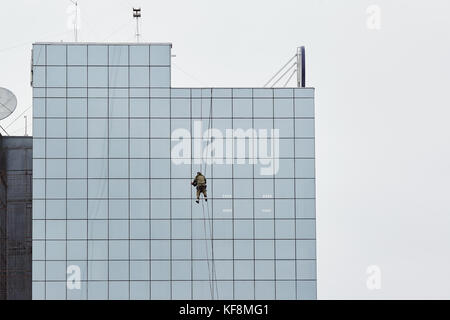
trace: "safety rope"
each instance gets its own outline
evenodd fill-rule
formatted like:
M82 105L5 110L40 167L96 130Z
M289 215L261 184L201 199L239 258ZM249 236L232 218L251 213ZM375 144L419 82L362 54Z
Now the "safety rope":
M207 213L205 216L204 204L202 201L202 207L204 222L205 239L207 252L206 253L208 265L208 270L210 273L210 284L211 296L214 301L214 287L215 285L216 296L218 297L217 277L216 272L214 255L213 238L213 228L212 217L211 217L208 204L206 204L207 209ZM211 88L210 101L210 108L208 118L208 142L209 144L207 148L206 159L204 159L204 155L202 151L202 161L200 165L200 172L206 174L208 154L211 149L212 140L212 136L211 132L212 126L212 90ZM208 221L208 225L209 229L211 245L211 266L209 263L208 249L207 242L206 221ZM201 91L201 121L203 124L203 91ZM203 141L203 136L201 138ZM204 162L204 167L202 166Z

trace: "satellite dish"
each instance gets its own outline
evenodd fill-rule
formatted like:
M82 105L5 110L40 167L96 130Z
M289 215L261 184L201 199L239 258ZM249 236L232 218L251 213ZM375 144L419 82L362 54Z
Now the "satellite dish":
M17 99L15 95L9 90L4 88L0 88L0 120L2 120L6 118L14 112L16 108L17 104Z

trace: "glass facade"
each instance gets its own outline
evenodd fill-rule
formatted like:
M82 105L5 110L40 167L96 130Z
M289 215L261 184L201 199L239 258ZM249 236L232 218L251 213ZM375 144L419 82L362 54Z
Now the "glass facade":
M316 299L314 89L308 88L170 88L171 44L66 44L34 44L33 56L33 299ZM198 170L207 177L208 202L195 203L195 190L190 183Z

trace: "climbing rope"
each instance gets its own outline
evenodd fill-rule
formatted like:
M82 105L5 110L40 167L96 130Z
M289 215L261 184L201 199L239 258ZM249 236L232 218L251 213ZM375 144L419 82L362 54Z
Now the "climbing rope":
M204 223L205 240L206 254L208 266L208 270L210 273L210 284L211 296L214 301L214 293L218 297L217 277L216 272L214 255L213 236L213 228L212 217L211 217L208 204L206 204L207 210L206 216L205 213L204 203L202 201L202 208ZM208 146L206 156L206 162L203 151L202 154L202 161L200 165L200 172L204 173L206 174L208 154L211 149L212 140L211 127L212 129L212 90L211 88L210 101L210 108L208 118ZM210 236L211 256L211 265L209 262L207 239L208 238L206 228L206 220L208 224ZM201 91L201 121L203 124L203 91ZM203 136L201 138L203 141Z

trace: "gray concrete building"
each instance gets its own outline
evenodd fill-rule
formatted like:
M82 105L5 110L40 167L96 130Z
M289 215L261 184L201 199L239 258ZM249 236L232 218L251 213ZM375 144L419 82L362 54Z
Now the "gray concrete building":
M0 136L0 300L20 300L31 299L32 295L31 290L32 283L31 278L32 255L31 251L32 207L32 137L26 137Z

